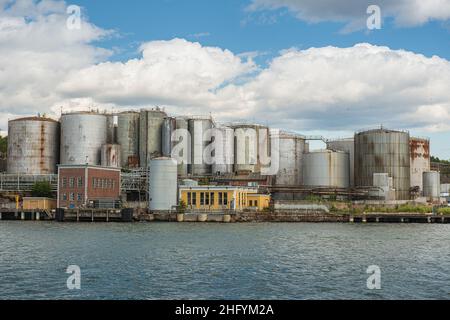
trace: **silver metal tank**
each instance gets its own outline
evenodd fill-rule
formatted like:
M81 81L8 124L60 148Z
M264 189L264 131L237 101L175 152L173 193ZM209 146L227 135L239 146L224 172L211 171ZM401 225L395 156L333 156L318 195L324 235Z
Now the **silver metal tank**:
M139 167L139 136L140 116L140 112L123 112L118 115L117 141L121 148L121 167L128 168L135 168Z
M121 149L120 145L116 144L106 144L102 146L101 151L101 166L108 167L120 168L121 166Z
M424 197L431 198L435 200L440 198L441 189L440 178L440 173L436 171L431 171L427 172L423 172L423 193Z
M108 136L108 115L91 112L76 112L61 115L61 164L65 165L76 164L82 164L99 165L101 162L101 149L102 145L107 144Z
M304 154L306 151L306 141L302 136L284 132L281 132L277 135L271 136L271 139L279 139L279 169L276 178L276 185L298 186L303 184L303 170L302 172Z
M162 129L164 120L168 115L162 110L158 108L150 110L141 110L140 119L140 130L139 139L140 149L140 167L148 167L150 160L154 158L161 157L162 153Z
M185 149L176 156L182 159L187 159L187 161L179 161L178 166L178 175L185 176L189 174L188 167L188 163L191 159L191 141L189 138L189 122L187 118L183 117L176 117L175 122L177 133L177 137L172 137L173 143L172 148L179 144L185 145ZM186 155L183 154L186 152Z
M410 187L418 187L422 192L423 188L423 173L431 170L430 145L430 139L411 137L410 140L410 160L411 182Z
M107 143L110 144L114 144L117 142L115 128L115 116L113 115L107 115Z
M324 150L320 150L304 154L303 175L303 183L305 186L316 187L325 187L348 188L350 185L350 162L348 153L339 151Z
M8 126L8 142L7 165L7 172L11 174L51 174L56 173L59 161L60 131L60 123L52 119L40 117L28 117L9 121Z
M189 172L193 175L207 175L211 174L211 165L207 162L211 163L211 159L207 156L205 152L206 148L210 145L211 141L211 137L210 136L213 125L211 117L196 117L189 119L189 131L191 135L191 163L189 166ZM207 157L208 159L204 158Z
M410 200L410 137L408 132L404 131L397 131L381 128L372 130L360 132L355 134L355 185L362 187L372 186L374 173L388 173L393 179L393 184L396 200Z
M176 118L170 117L168 117L164 119L162 129L162 153L163 157L171 157L172 147L173 149L174 144L172 141L172 135L173 133L176 129Z
M216 175L221 174L233 173L234 161L234 131L232 128L224 126L220 126L213 129L213 131L215 150L214 149L215 160L212 166L212 174Z
M170 211L168 210L176 209L178 196L177 193L178 188L177 181L178 176L177 173L177 165L176 161L170 158L163 157L150 160L149 194L149 209L152 211Z
M269 165L269 163L264 163L263 159L270 157L270 132L268 127L259 125L249 124L240 124L232 126L235 131L235 160L234 171L239 172L249 172L260 173L262 165Z
M349 153L350 161L350 186L353 187L355 186L354 180L355 154L354 142L354 138L343 138L345 139L341 139L331 140L327 141L327 149L337 151L341 151Z

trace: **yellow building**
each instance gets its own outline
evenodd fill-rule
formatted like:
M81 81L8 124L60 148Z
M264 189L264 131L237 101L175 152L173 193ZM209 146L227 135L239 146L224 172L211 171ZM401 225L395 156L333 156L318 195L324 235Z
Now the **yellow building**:
M49 211L53 209L56 209L56 201L55 199L39 197L24 197L23 199L23 203L22 205L24 210L45 210Z
M227 210L232 210L239 211L251 208L261 211L269 207L270 201L270 195L257 194L257 188L253 188L230 186L180 186L180 200L186 204L188 210L206 210L210 211Z

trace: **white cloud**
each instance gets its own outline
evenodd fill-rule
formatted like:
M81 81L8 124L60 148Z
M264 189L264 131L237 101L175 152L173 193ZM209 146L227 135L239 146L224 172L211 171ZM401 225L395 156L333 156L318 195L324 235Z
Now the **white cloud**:
M364 28L366 24L367 15L366 11L369 5L377 4L380 7L383 18L389 17L394 18L395 22L398 26L412 26L421 25L429 21L436 20L444 21L450 19L450 0L380 0L375 2L371 0L349 0L345 1L335 0L253 0L247 10L251 11L276 10L282 8L286 8L294 14L299 19L313 23L325 21L341 22L348 23L344 30L347 31Z

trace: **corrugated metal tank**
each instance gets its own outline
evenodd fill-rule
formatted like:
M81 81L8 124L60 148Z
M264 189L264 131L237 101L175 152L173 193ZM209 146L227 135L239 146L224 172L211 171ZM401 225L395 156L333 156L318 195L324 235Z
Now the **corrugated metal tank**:
M186 140L187 149L183 152L186 152L186 158L189 162L191 158L191 151L190 153L191 143L189 140L189 123L187 118L183 117L177 117L175 122L178 133L176 141L173 143L172 147L178 144L178 143L182 143ZM188 163L183 161L178 164L178 174L184 176L188 175L189 171L188 170ZM181 153L177 156L184 158L184 154Z
M176 118L170 117L168 117L164 119L164 120L162 128L162 153L163 157L171 157L172 147L173 149L174 144L172 141L172 134L176 129Z
M389 130L382 128L362 132L355 134L355 185L363 187L371 186L373 182L373 173L387 173L392 177L397 200L409 200L410 196L410 147L409 145L410 137L408 132Z
M125 168L135 168L139 167L139 136L140 116L140 112L123 112L118 115L117 141L121 148L121 166Z
M211 117L197 117L195 118L189 119L189 131L191 135L191 163L189 166L189 172L194 175L207 175L211 174L211 165L206 163L212 159L204 159L204 152L206 147L210 145L211 141L210 135L207 134L212 132L210 130L213 126Z
M102 146L101 151L101 166L107 167L111 167L120 168L121 166L121 146L117 144L106 144Z
M177 204L177 192L178 188L177 181L177 165L176 161L170 158L164 158L156 158L150 161L149 193L149 207L151 211L165 211L172 210Z
M267 126L248 124L234 125L235 135L235 160L234 171L239 172L248 172L261 173L262 159L270 155L270 132Z
M168 116L165 112L159 109L152 110L141 110L140 119L140 133L139 137L140 151L140 167L148 167L150 160L154 158L161 157L162 153L162 130L164 119Z
M350 185L351 187L355 186L354 178L355 156L354 138L343 138L345 139L341 139L331 140L327 141L327 149L331 150L340 151L346 152L349 153L350 163Z
M212 172L214 175L219 174L233 173L234 161L234 131L231 127L221 126L213 129L213 133L215 141L215 162L212 166Z
M304 138L298 135L282 132L278 133L280 134L271 135L271 139L279 139L279 170L276 176L276 185L287 185L298 186L303 184L303 158L306 151L306 142Z
M61 164L65 165L76 164L82 164L99 165L101 162L101 149L102 145L107 144L108 136L108 115L90 112L80 112L78 113L69 113L61 115Z
M303 183L305 186L316 187L327 187L348 188L350 184L350 167L349 154L345 152L326 150L320 150L304 154L303 175Z
M440 177L440 173L435 171L431 171L427 172L423 172L423 193L424 197L430 198L437 199L440 197L441 190Z
M423 191L423 173L431 170L430 147L430 140L422 138L410 137L410 161L411 169L411 187L418 187Z
M107 115L107 143L110 144L115 144L117 141L116 136L115 117L114 115Z
M8 144L7 167L7 172L11 174L51 174L56 173L59 161L60 133L60 123L52 119L37 117L30 117L9 121L8 126Z

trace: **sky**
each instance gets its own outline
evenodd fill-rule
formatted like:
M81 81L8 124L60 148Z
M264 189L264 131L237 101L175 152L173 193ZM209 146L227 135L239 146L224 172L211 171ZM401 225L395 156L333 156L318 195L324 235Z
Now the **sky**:
M53 0L0 0L0 132L6 133L8 119L38 114L58 117L62 111L95 109L118 111L159 105L171 114L203 115L212 114L218 121L229 122L246 120L308 135L322 135L327 138L347 137L357 130L379 126L410 131L412 135L431 138L431 148L433 155L450 160L450 0L376 0L380 13L380 28L368 29L367 19L371 22L373 11L367 12L373 1L367 0L207 0L113 0L75 0L68 2ZM76 8L81 8L79 19Z

